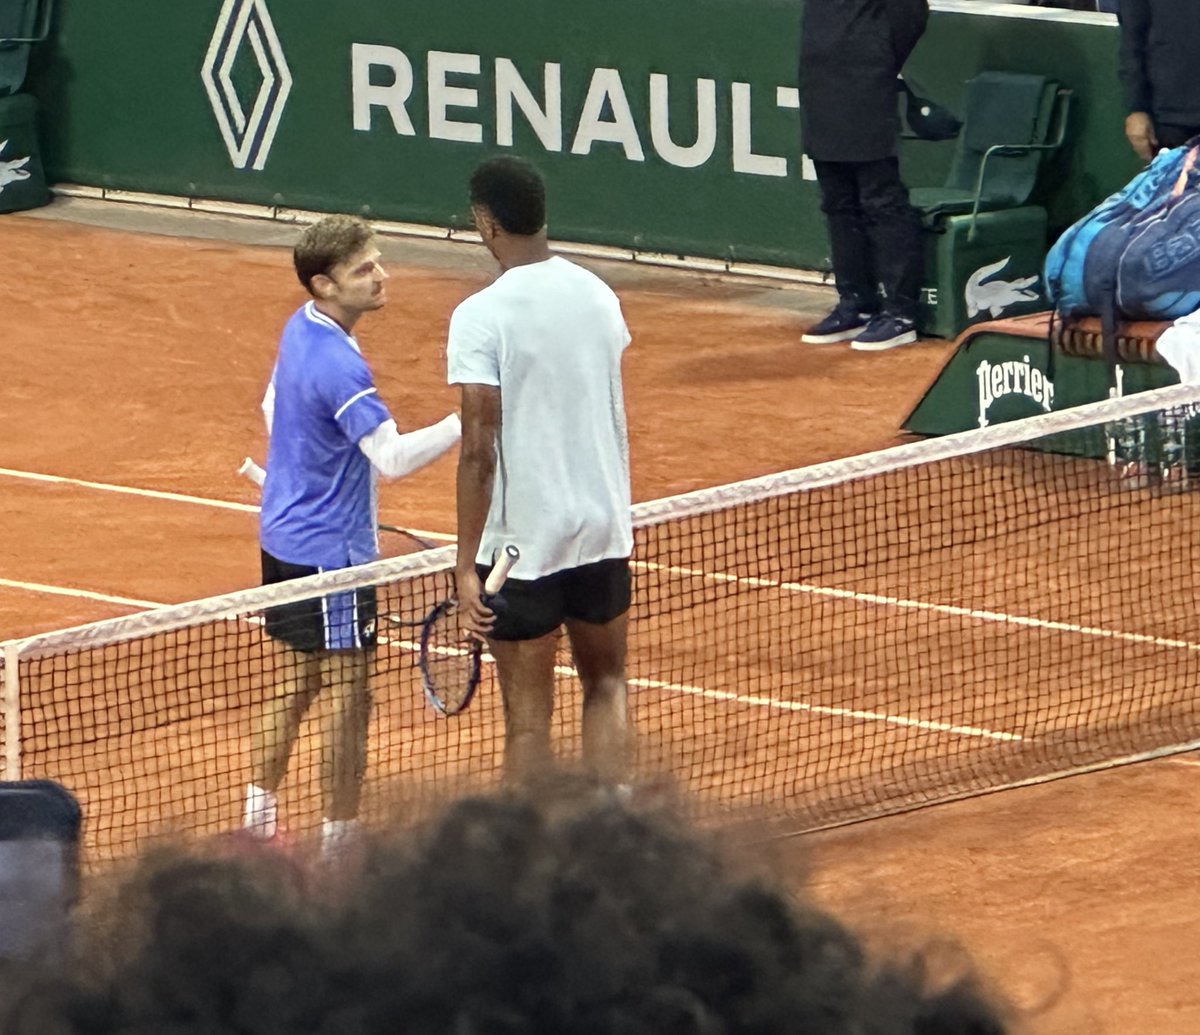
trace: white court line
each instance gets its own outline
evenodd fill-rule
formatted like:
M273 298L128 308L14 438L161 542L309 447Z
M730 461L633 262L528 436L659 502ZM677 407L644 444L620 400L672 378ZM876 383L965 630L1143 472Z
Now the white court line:
M75 597L143 609L150 609L167 606L158 602L123 597L83 590L0 578L0 586L28 591L55 595Z
M804 712L948 733L964 736L1011 742L1025 740L1021 735L968 726L960 726L875 712L816 705L800 701L782 701L757 695L743 695L728 691L720 691L680 684L667 683L653 680L631 679L629 684L645 688L690 694L712 700L731 702L786 711Z
M217 500L164 491L141 489L131 487L9 469L0 467L0 476L40 482L70 485L116 493L202 505L217 508L253 513L257 513L261 509L253 505L234 502Z
M659 565L652 562L638 562L638 566L647 569L698 578L708 581L739 584L759 588L776 588L790 592L883 605L904 609L928 611L955 617L963 617L984 621L1057 631L1070 632L1075 634L1200 652L1200 643L1055 621L908 599L794 582L709 572L697 569Z
M24 480L69 485L103 491L205 506L248 513L258 513L261 507L254 505L163 491L138 488L4 468L0 468L0 477L10 477ZM456 537L440 533L405 528L410 534L435 541L454 542Z
M419 642L414 641L394 639L387 637L379 636L376 641L381 645L397 647L410 653L419 654L421 649ZM430 645L429 652L447 657L464 657L470 652L465 648L460 648ZM488 664L494 663L494 658L486 651L482 651L481 656L481 661Z
M782 711L803 712L886 724L965 736L1009 742L1025 740L1021 735L982 728L954 725L875 712L816 705L800 701L783 701L758 695L746 695L683 684L636 678L630 678L627 683L632 687L688 694L710 700L736 703ZM419 653L419 642L379 637L379 643ZM555 665L555 675L578 679L578 672L569 666ZM436 653L452 656L466 655L466 649L447 647L436 647ZM486 652L481 656L484 662L490 663L494 660Z

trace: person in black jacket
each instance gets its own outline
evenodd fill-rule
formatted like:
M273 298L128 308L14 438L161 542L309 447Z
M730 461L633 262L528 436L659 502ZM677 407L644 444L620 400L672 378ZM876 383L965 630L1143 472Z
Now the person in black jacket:
M923 254L920 221L900 176L897 149L899 131L896 77L925 29L928 18L928 0L804 0L799 68L802 144L815 167L830 238L833 271L839 299L836 309L802 336L804 343L821 344L851 340L853 349L875 351L915 342Z
M1159 149L1179 146L1200 132L1200 80L1196 76L1196 63L1200 56L1200 5L1193 0L1121 0L1118 12L1120 31L1119 75L1128 114L1125 120L1125 134L1136 155L1149 162Z

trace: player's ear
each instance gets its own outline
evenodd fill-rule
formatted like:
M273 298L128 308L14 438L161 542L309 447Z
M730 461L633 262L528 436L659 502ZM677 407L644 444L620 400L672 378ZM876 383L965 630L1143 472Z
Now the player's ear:
M311 293L317 298L321 300L326 300L332 297L336 290L336 283L327 274L319 273L313 276L311 280Z
M495 218L487 207L483 205L476 204L471 206L476 229L485 243L492 239L495 235L497 226Z

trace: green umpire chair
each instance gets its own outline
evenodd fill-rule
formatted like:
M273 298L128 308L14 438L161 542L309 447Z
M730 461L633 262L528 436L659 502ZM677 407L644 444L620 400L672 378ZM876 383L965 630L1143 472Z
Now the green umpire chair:
M0 0L0 213L22 210L46 204L50 199L40 155L36 103L31 96L19 92L25 81L31 47L49 37L53 0Z
M910 199L921 214L926 233L925 280L922 289L922 325L925 333L951 339L973 322L1037 311L1045 306L1040 277L1046 247L1047 217L1044 208L1029 204L1046 154L1061 148L1066 134L1071 92L1044 75L985 70L966 83L963 98L963 118L946 182L940 186L910 188Z

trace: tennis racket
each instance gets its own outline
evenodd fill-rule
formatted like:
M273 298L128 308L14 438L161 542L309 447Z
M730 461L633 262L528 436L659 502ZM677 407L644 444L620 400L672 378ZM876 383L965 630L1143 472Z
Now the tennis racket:
M461 625L456 598L447 598L434 607L424 620L420 640L419 660L424 694L433 708L447 716L460 713L470 704L481 678L482 643ZM513 566L520 557L518 547L507 545L484 583L484 602L494 611L503 606L503 600L498 595Z
M380 523L376 526L380 531L403 536L422 550L435 548L439 545L414 533L395 525ZM265 482L266 470L247 455L236 473L240 476L245 477L257 486L261 488Z
M378 523L376 527L379 531L402 536L422 550L438 548L439 544L421 537L410 531L398 526L382 523ZM447 545L443 543L439 545Z

